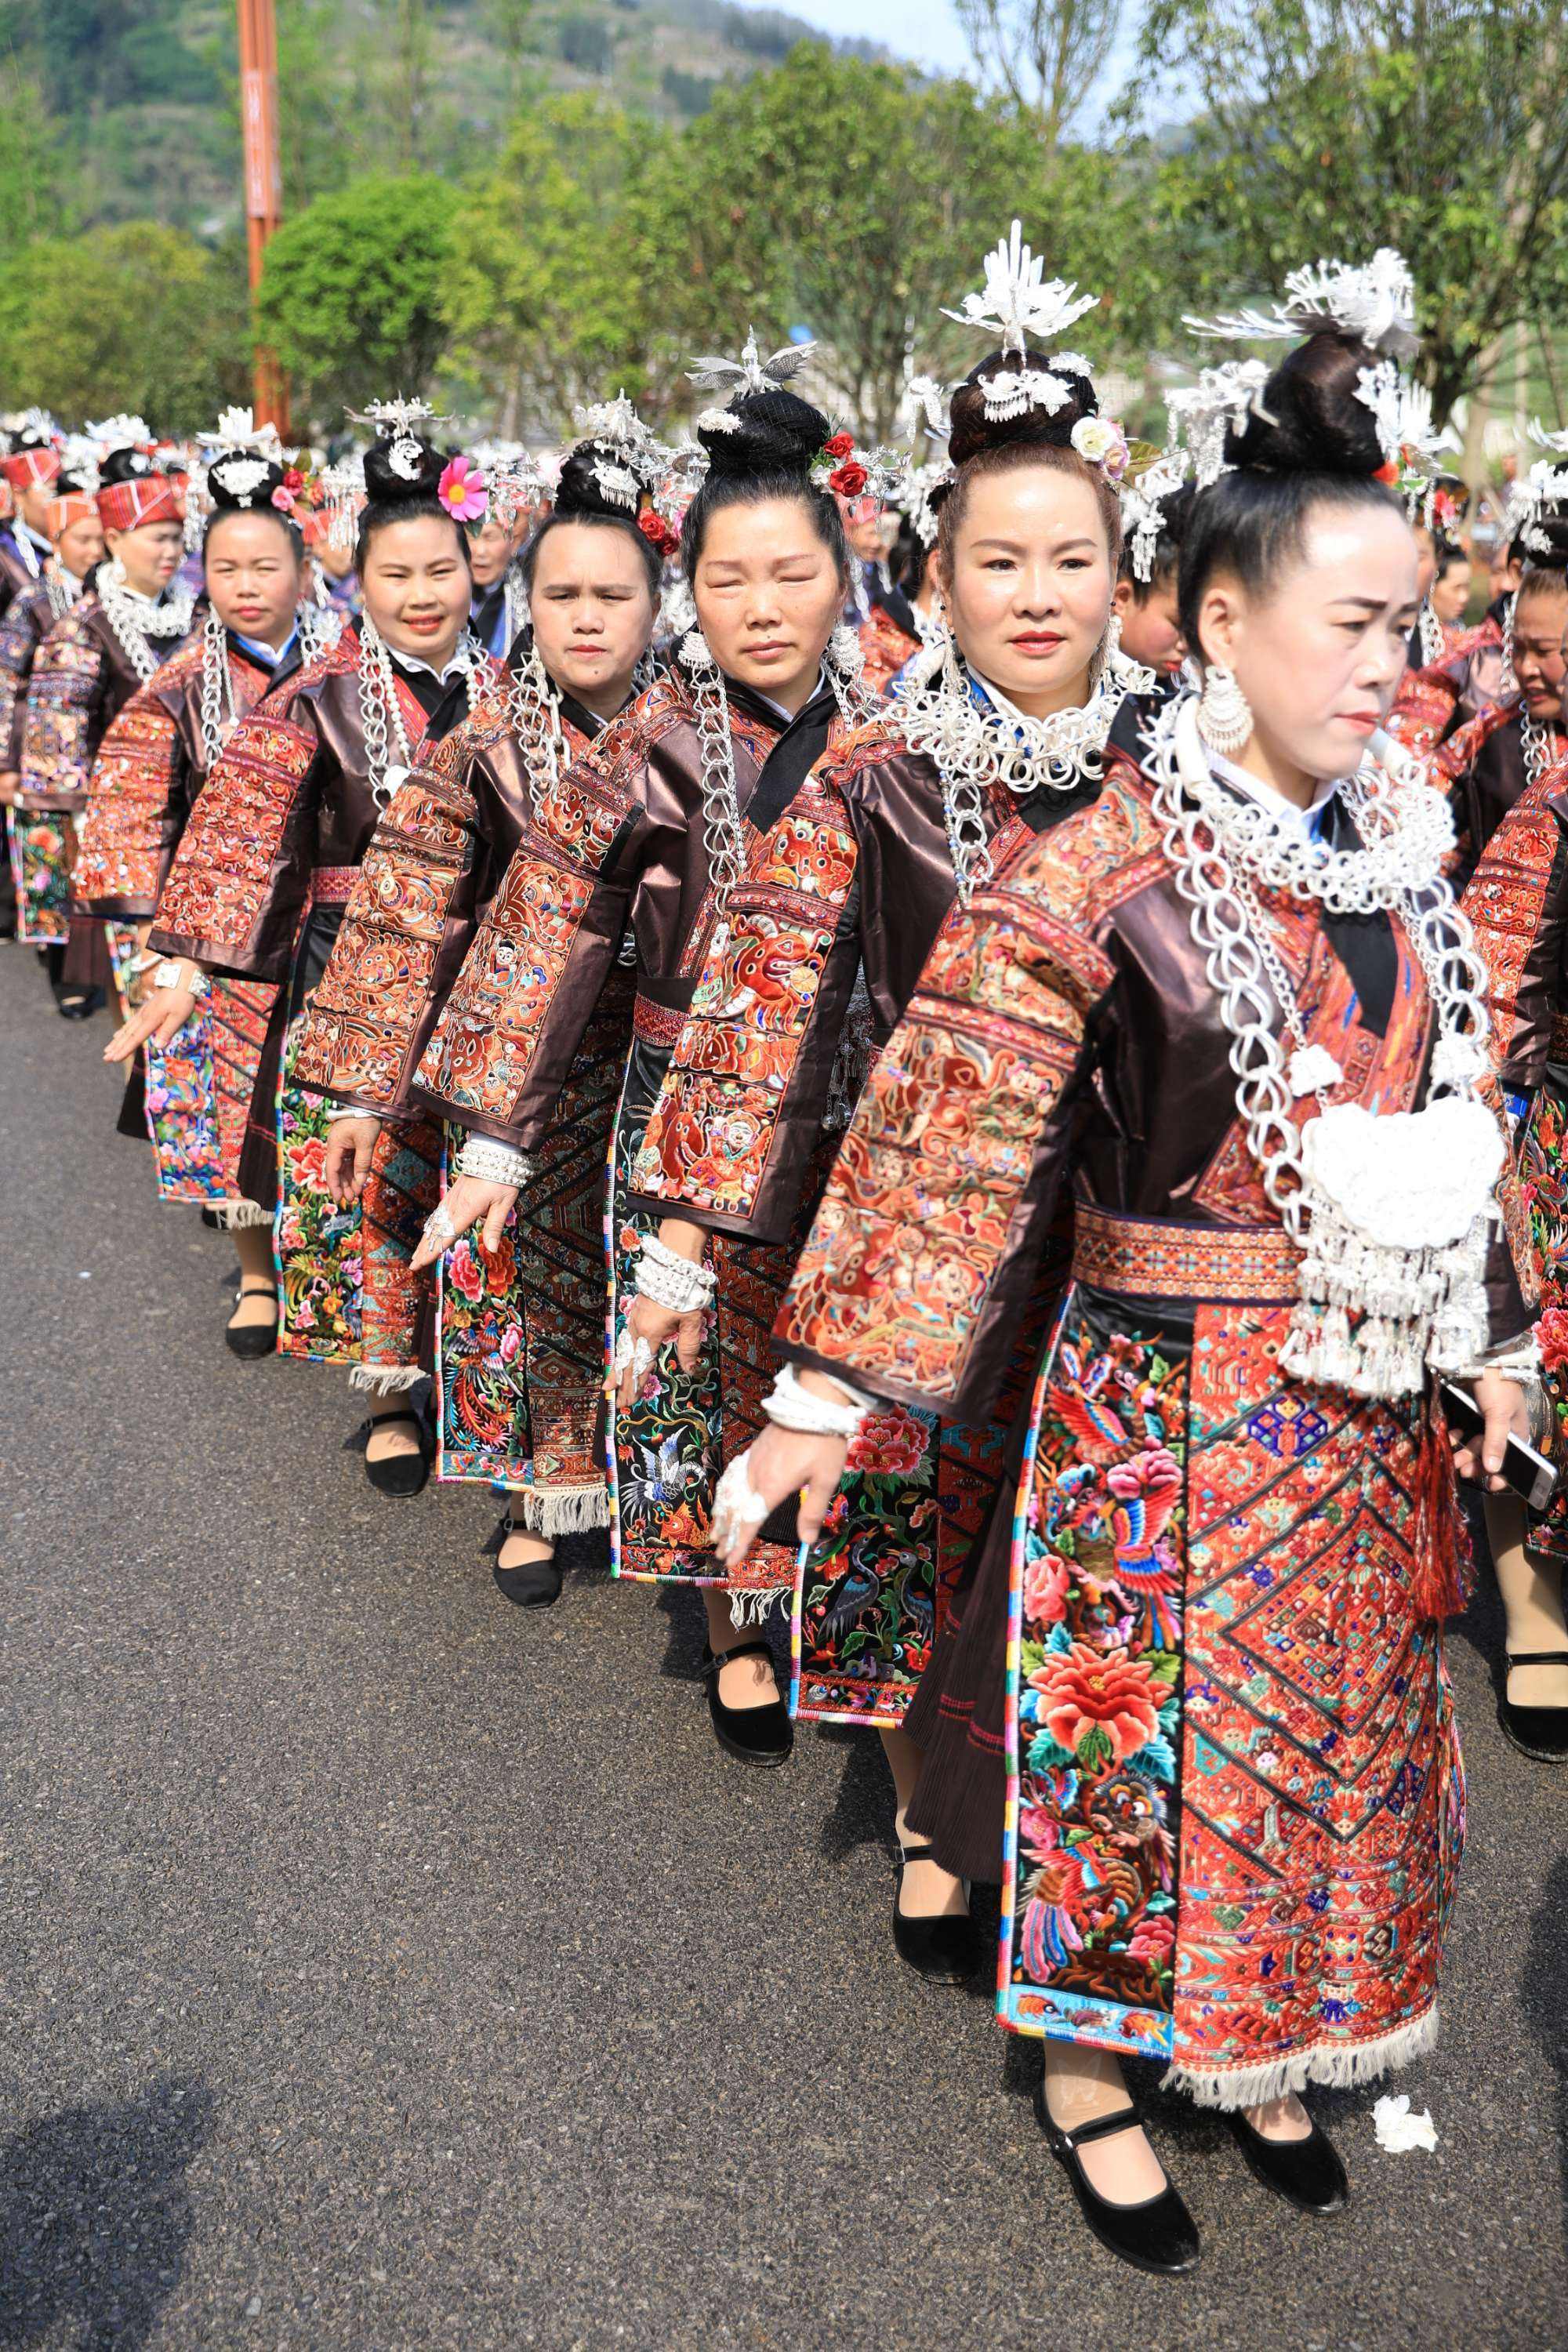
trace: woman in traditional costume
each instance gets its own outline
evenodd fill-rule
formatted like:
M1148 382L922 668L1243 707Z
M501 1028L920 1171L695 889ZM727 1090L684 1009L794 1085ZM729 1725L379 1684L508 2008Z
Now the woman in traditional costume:
M1094 301L1044 274L1016 232L987 262L988 301L972 296L964 316L1004 339L955 392L935 568L946 626L908 669L898 698L868 727L826 755L753 856L705 965L633 1172L636 1208L661 1213L660 1247L696 1260L712 1234L784 1244L816 1192L870 1056L899 1022L945 914L1099 791L1105 746L1131 688L1154 685L1120 656L1113 605L1121 531L1118 489L1127 445L1101 415L1087 361L1047 349ZM977 1953L963 1887L904 1827L920 1759L904 1726L953 1589L1006 1481L1006 1428L1024 1396L944 1436L897 1405L860 1433L832 1526L794 1584L796 1718L873 1725L881 1731L894 1778L902 1861L894 1914L897 1948L921 1972L956 1983L972 1974ZM632 1339L659 1348L678 1319L653 1300L638 1299L629 1314ZM1020 1338L1020 1377L1033 1370L1029 1340Z
M87 581L105 551L95 494L98 485L96 446L83 436L68 436L61 446L61 470L52 478L43 510L50 548L37 580L11 593L8 583L0 585L0 798L7 806L8 836L11 832L10 810L20 778L28 692L37 649L49 627L80 598ZM13 835L8 847L13 866L20 858Z
M106 926L69 914L69 874L93 761L110 721L184 639L193 625L192 594L171 586L184 554L183 502L177 488L153 464L149 429L140 417L120 416L89 428L102 451L96 503L108 552L86 593L52 623L35 656L26 705L14 838L18 842L20 936L49 946L58 1008L67 1018L86 1018L100 1000L113 970L126 976L136 949L130 926Z
M921 1686L930 1736L910 1818L955 1874L1005 1877L999 2011L1012 2031L1047 2038L1037 2115L1097 2235L1141 2268L1190 2269L1197 2231L1144 2137L1118 2056L1163 2057L1172 2084L1227 2113L1253 2170L1304 2211L1335 2210L1347 2193L1338 2156L1295 2095L1310 2083L1361 2084L1426 2050L1436 2034L1437 1960L1459 1853L1463 1789L1438 1621L1459 1602L1459 1536L1448 1442L1428 1405L1429 1368L1474 1381L1493 1483L1508 1431L1527 1426L1523 1390L1488 1360L1528 1328L1494 1203L1503 1141L1486 1101L1484 978L1442 873L1453 833L1446 804L1384 730L1415 610L1414 551L1358 382L1408 334L1407 278L1383 255L1367 269L1299 272L1276 326L1309 338L1242 401L1222 478L1196 500L1182 556L1181 621L1205 685L1169 706L1142 771L1112 751L1100 795L949 917L903 1020L876 1066L795 1275L779 1335L789 1361L763 1439L726 1474L714 1515L721 1554L735 1557L761 1511L804 1486L803 1526L818 1526L844 1464L848 1431L875 1398L969 1417L996 1389L1057 1198L1075 1196L1074 1273L1041 1362L1011 1545L987 1549L961 1624Z
M684 520L681 553L696 611L664 672L536 806L446 1005L418 1073L417 1093L470 1132L459 1166L494 1177L458 1176L421 1255L439 1256L482 1218L490 1250L556 1118L561 1090L624 950L637 994L625 1047L609 1213L616 1323L638 1290L713 1311L703 1343L637 1358L635 1394L610 1403L606 1444L615 1571L643 1580L693 1580L709 1587L706 1675L716 1736L747 1761L782 1763L793 1740L766 1643L732 1622L732 1598L708 1549L709 1516L724 1433L757 1429L767 1328L787 1265L776 1252L725 1241L708 1270L665 1254L626 1216L621 1196L712 935L745 868L751 831L770 829L826 746L867 712L853 635L837 633L850 569L833 478L845 461L826 417L787 387L808 346L761 358L752 339L741 362L702 362L695 380L734 394L697 419L708 469ZM786 1536L742 1581L742 1593L788 1581L794 1549ZM616 1338L617 1375L634 1363L626 1333Z
M1566 670L1562 648L1568 618L1568 468L1547 458L1538 461L1517 491L1512 511L1525 559L1517 589L1504 615L1502 659L1507 666L1495 695L1472 710L1462 690L1470 656L1464 645L1405 681L1395 709L1394 730L1409 748L1431 758L1434 775L1447 783L1453 799L1465 876L1471 873L1502 820L1525 790L1568 751L1563 704ZM1568 451L1568 434L1561 435L1555 454L1560 462Z
M483 509L465 460L446 458L415 430L432 416L423 402L374 403L365 416L379 431L364 460L366 502L359 517L356 563L365 602L363 617L240 720L195 803L164 879L150 944L163 959L149 1003L121 1033L113 1050L122 1059L150 1035L166 1046L210 992L212 975L277 987L237 1173L241 1196L272 1211L279 1284L279 1352L352 1367L351 1383L372 1396L365 1467L371 1483L389 1495L418 1493L429 1471L424 1424L406 1400L428 1366L429 1288L410 1273L411 1248L436 1198L439 1140L427 1122L387 1126L361 1202L341 1212L326 1189L327 1107L293 1083L292 1046L381 813L411 769L416 748L433 747L467 716L471 691L494 688L500 673L466 634L470 595L465 523Z
M342 625L303 596L303 546L296 517L303 477L284 466L275 427L253 428L250 411L228 411L216 435L204 436L208 515L201 543L207 606L202 630L135 693L107 730L92 767L79 851L71 878L74 907L150 931L167 872L194 806L237 725L266 694L335 640ZM268 982L216 978L189 1021L163 1044L155 1032L147 1037L145 1094L132 1083L137 1129L152 1136L160 1198L204 1204L236 1237L241 1286L225 1335L231 1350L247 1359L271 1353L278 1333L270 1208L244 1196L239 1175L240 1150L277 989Z
M367 856L295 1056L296 1083L324 1088L338 1103L327 1154L327 1183L341 1204L359 1198L384 1119L418 1117L409 1091L415 1070L481 919L532 818L629 700L653 631L666 523L648 504L667 457L624 399L579 414L588 432L563 463L552 511L531 538L519 565L520 612L531 614L499 693L483 698L389 804ZM460 1241L445 1264L437 1313L437 1475L510 1490L495 1570L500 1591L519 1606L545 1605L559 1597L558 1537L608 1523L608 1496L596 1432L604 1380L605 1165L631 1023L633 974L619 968L610 973L573 1062L531 1175L494 1252ZM486 1156L482 1140L458 1158L458 1169ZM510 494L530 497L539 483L514 479Z

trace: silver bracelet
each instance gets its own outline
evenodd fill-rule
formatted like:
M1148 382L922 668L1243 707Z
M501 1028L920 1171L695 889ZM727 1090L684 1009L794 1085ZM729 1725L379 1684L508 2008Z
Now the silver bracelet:
M183 987L198 1002L209 994L211 983L209 975L197 970L193 977L186 979L181 960L170 959L157 963L153 972L152 986L163 992Z
M481 1181L521 1190L533 1171L531 1157L490 1137L470 1134L457 1155L454 1163L457 1173Z
M378 1128L384 1123L379 1115L363 1111L353 1106L331 1101L328 1107L327 1115L330 1125L347 1119L369 1118L374 1119Z
M636 1272L636 1287L637 1294L678 1315L698 1312L711 1305L717 1280L714 1271L673 1251L653 1235L642 1239Z
M801 1433L840 1437L848 1440L857 1435L868 1412L872 1409L873 1400L831 1375L844 1391L843 1400L824 1398L804 1390L792 1365L785 1364L777 1376L773 1389L763 1404L767 1418L775 1425Z

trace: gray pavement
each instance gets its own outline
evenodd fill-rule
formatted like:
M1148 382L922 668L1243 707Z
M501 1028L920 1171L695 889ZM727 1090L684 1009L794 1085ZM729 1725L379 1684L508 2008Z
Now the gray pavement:
M117 1080L97 1060L109 1027L60 1023L29 954L0 950L0 1297L7 1517L0 1685L0 2347L426 2352L426 2347L696 2347L715 2352L1133 2346L1166 2352L1382 2352L1402 2347L1543 2347L1567 2342L1568 1779L1515 1757L1494 1723L1495 1613L1480 1601L1452 1646L1470 1775L1471 1825L1436 2055L1402 2079L1439 2130L1437 2154L1386 2157L1373 2147L1370 2095L1328 2102L1352 2171L1354 2211L1334 2224L1300 2220L1265 2196L1214 2120L1161 2102L1158 2138L1206 2234L1202 2272L1180 2285L1136 2278L1091 2245L1030 2116L1036 2054L996 2032L985 1998L924 1990L890 1949L887 1782L868 1738L807 1735L787 1771L750 1775L713 1748L694 1670L699 1612L609 1581L589 1547L560 1607L534 1619L500 1602L479 1549L493 1519L482 1492L383 1501L344 1446L358 1415L340 1374L300 1365L239 1365L221 1345L231 1252L189 1212L157 1207L144 1151L112 1134Z

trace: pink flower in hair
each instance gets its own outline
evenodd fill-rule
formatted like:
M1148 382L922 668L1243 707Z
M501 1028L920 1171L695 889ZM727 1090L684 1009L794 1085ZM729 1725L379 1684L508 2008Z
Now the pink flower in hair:
M460 454L449 459L439 478L437 493L439 501L454 520L466 523L480 520L486 513L488 501L486 476L467 456Z

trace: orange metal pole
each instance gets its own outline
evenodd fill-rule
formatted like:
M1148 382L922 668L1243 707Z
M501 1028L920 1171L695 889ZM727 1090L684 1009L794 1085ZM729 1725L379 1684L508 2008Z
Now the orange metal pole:
M249 283L253 301L259 286L265 247L281 220L281 180L279 139L276 27L274 0L237 0ZM259 343L254 352L255 408L258 423L273 422L286 438L289 429L288 383L273 354Z

